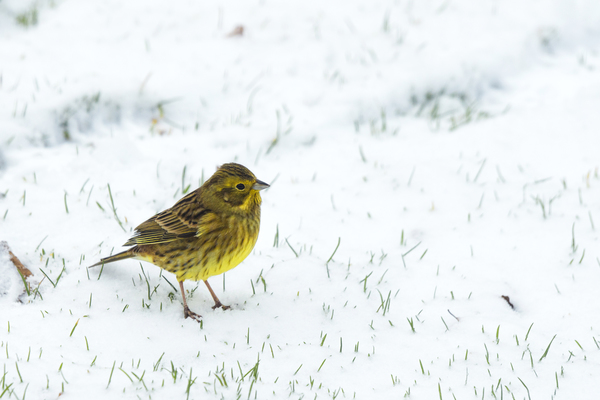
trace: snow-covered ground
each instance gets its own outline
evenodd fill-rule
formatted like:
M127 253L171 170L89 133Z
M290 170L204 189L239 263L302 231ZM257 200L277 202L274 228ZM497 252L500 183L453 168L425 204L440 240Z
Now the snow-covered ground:
M600 9L596 1L436 0L412 1L227 1L1 0L0 5L0 236L32 272L30 295L5 251L0 256L0 399L174 399L327 399L588 399L597 398L600 350ZM128 261L89 270L85 267L120 249L139 223L166 208L213 173L218 164L239 161L273 187L263 192L261 235L253 253L238 268L210 280L222 301L234 309L211 311L212 300L202 283L185 282L190 308L203 315L203 324L184 318L174 276L150 264Z

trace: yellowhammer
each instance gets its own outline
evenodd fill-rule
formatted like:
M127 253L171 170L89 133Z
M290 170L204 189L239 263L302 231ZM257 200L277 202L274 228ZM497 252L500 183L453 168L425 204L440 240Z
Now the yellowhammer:
M223 165L198 189L182 198L172 207L158 214L139 225L135 230L135 234L123 245L132 247L126 251L102 259L91 267L129 258L134 258L150 262L176 275L182 294L185 318L190 317L198 321L202 317L188 309L183 286L183 280L203 280L215 302L213 309L218 307L229 308L221 303L207 281L209 277L223 273L237 266L248 256L256 243L259 231L261 196L258 192L270 186L257 179L252 172L240 164L229 163Z

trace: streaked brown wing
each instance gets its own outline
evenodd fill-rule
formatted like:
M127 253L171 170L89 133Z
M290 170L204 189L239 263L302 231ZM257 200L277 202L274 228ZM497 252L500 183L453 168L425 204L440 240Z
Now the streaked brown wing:
M155 244L169 242L177 239L193 237L197 235L201 217L210 212L198 202L199 197L198 190L189 194L180 200L171 208L160 213L141 224L136 228L135 235L126 242L124 246Z

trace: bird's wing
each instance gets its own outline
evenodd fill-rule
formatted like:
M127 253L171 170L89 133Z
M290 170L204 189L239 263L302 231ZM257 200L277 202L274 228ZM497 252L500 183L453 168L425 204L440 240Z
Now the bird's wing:
M193 237L197 235L199 226L203 217L210 212L200 204L197 190L180 199L172 208L163 211L136 227L135 235L126 242L124 246L155 244L169 242L177 239Z

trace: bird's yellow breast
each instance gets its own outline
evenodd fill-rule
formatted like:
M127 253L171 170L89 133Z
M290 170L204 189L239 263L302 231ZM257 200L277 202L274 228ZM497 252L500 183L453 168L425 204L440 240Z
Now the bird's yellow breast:
M199 268L190 268L192 269L176 274L179 280L189 279L192 280L207 280L209 277L221 274L239 265L252 251L256 242L257 234L253 239L247 240L241 245L226 252L220 259L216 255L209 257L205 265Z
M176 275L179 281L188 280L206 280L210 277L221 274L237 266L250 254L257 240L259 229L259 215L241 219L233 217L224 218L219 221L212 221L203 228L199 236L160 244L138 246L136 258L148 261Z
M178 280L207 280L209 277L221 274L239 265L251 252L256 242L258 235L258 229L254 232L250 232L242 230L242 232L229 232L225 234L226 237L220 237L216 240L219 244L213 250L212 246L199 246L195 251L195 265L190 268L183 268L176 272Z

